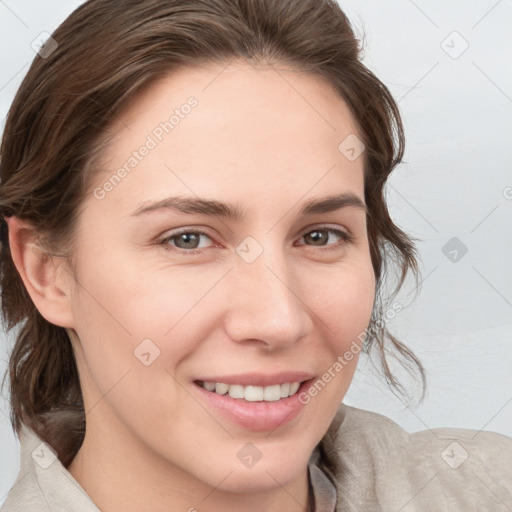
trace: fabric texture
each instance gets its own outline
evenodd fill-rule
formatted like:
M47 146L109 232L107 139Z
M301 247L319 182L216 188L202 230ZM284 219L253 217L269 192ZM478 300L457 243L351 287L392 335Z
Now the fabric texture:
M343 405L339 409L327 433L313 453L309 462L309 474L316 512L473 512L512 512L512 439L497 433L463 429L439 428L409 434L393 421L382 415ZM55 456L52 450L31 431L25 428L20 434L21 454L20 472L0 512L96 512L100 510Z

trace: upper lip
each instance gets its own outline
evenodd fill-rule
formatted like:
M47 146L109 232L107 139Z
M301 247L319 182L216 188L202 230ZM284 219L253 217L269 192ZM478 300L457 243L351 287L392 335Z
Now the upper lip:
M237 375L211 376L195 379L205 382L225 383L229 385L258 386L263 387L282 384L286 383L301 382L311 379L315 376L308 372L283 372L274 374L250 373L246 373Z

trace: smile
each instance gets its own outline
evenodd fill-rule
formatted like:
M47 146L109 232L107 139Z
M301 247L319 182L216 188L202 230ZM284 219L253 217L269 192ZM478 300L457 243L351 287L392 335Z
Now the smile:
M241 375L204 377L193 381L195 394L207 410L211 411L211 415L218 416L220 421L225 420L247 429L255 431L272 431L280 427L284 427L296 418L304 408L304 404L298 399L298 395L309 387L314 379L313 374L302 372L288 372L275 375L249 374Z
M208 391L213 392L219 395L229 395L231 398L244 400L250 402L266 401L269 402L278 401L282 399L287 398L296 394L300 386L301 382L290 382L267 386L256 386L250 385L246 386L239 384L229 384L216 382L200 381L199 385Z

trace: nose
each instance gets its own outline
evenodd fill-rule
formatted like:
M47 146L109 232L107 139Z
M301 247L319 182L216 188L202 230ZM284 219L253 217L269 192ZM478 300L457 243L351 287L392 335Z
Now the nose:
M256 344L268 351L282 350L301 341L313 328L311 313L306 304L305 290L301 289L299 278L285 261L282 255L270 255L270 251L265 251L255 262L247 263L241 259L237 261L229 277L229 304L225 318L225 328L228 336L236 342Z

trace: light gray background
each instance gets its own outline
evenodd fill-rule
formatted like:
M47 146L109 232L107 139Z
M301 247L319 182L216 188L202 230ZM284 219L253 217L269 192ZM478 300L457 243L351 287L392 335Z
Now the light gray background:
M422 241L418 245L422 261L423 284L420 296L412 303L412 287L406 288L396 299L405 307L390 323L390 328L416 352L429 372L429 394L419 408L408 407L393 395L363 357L345 403L385 414L411 432L443 425L491 430L512 436L512 272L509 265L512 260L512 79L510 66L512 50L512 2L508 0L449 1L443 0L364 0L339 0L360 34L365 33L365 62L387 84L399 102L406 126L407 144L406 159L389 182L388 200L395 223ZM9 106L34 54L30 44L42 32L52 32L81 1L0 0L0 121L2 125ZM18 472L18 444L10 429L6 398L0 399L0 505ZM11 342L4 334L0 347L0 373L4 368ZM455 236L458 246L442 248ZM467 253L461 257L460 243L467 247Z

